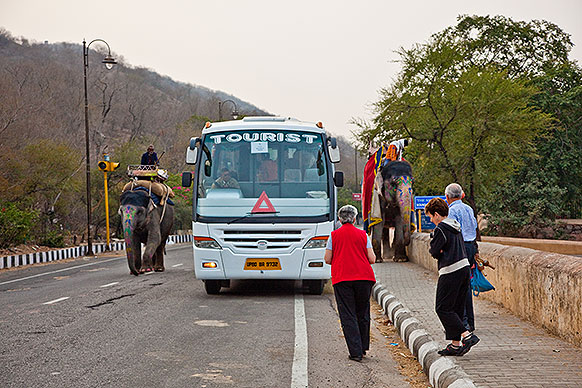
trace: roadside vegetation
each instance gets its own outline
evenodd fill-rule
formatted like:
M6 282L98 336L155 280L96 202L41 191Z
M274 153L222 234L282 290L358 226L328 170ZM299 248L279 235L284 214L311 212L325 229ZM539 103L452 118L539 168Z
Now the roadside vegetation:
M570 36L556 25L546 21L517 22L503 16L459 16L457 24L432 35L426 42L398 50L401 70L392 84L381 89L379 99L374 105L374 119L370 123L355 119L361 129L357 134L361 148L366 149L370 141L379 142L403 138L412 139L405 155L414 169L414 190L417 195L442 195L446 184L453 182L461 183L466 193L466 200L478 214L485 214L489 223L486 233L510 236L538 236L541 229L550 237L556 218L578 218L582 216L582 70L577 62L571 61L568 56L572 48Z

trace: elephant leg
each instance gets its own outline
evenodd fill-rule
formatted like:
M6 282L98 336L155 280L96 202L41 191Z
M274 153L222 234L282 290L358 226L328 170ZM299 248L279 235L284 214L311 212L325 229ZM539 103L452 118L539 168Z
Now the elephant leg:
M158 221L157 230L153 228L148 231L148 235L147 242L143 257L143 265L142 272L151 272L153 269L153 263L154 257L159 246L161 242L161 238L159 230L159 223Z
M372 233L371 240L374 253L376 257L376 263L382 262L382 251L381 247L382 241L382 235L384 227L384 222L382 221L372 227Z
M165 242L161 244L160 244L157 249L154 255L154 271L158 272L162 272L165 271L164 262L165 244L166 246Z
M393 242L391 245L390 238L390 230L393 228L383 228L382 243L382 247L383 247L382 251L383 255L382 259L387 260L393 257L394 252L393 251Z
M404 234L405 230L404 229L403 220L401 216L398 216L395 221L394 236L393 246L394 250L393 260L396 262L403 261L408 261L408 258L406 252L404 240Z

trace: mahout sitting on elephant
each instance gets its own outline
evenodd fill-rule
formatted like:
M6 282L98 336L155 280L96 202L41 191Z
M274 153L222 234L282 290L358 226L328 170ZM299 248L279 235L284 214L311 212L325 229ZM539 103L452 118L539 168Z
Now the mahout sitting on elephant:
M168 197L159 197L147 188L138 186L123 192L120 198L120 212L126 245L126 253L131 274L136 275L154 270L160 272L164 271L164 252L167 239L173 226L174 218L174 207ZM142 262L141 243L146 244Z

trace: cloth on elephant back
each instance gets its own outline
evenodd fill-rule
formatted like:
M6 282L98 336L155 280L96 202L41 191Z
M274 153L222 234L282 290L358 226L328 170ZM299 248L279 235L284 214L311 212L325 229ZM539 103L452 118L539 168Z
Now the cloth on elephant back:
M147 189L160 198L160 204L163 206L168 198L173 198L175 195L170 187L162 183L143 180L132 180L123 187L122 192L128 191L132 190L137 187L142 187Z
M381 222L381 211L377 195L373 195L376 185L376 178L381 167L382 157L386 150L385 145L382 145L375 153L371 155L366 164L364 170L364 177L362 187L362 210L364 221L364 229L368 234L371 227L376 224Z

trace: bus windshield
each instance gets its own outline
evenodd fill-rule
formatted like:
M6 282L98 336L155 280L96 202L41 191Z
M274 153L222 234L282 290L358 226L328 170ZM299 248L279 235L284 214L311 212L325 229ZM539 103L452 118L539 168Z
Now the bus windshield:
M278 217L299 217L322 216L330 213L330 201L328 169L324 152L322 135L317 133L286 131L246 130L242 131L219 132L205 135L202 147L202 156L199 165L196 212L202 217L240 217L256 213L271 214Z

